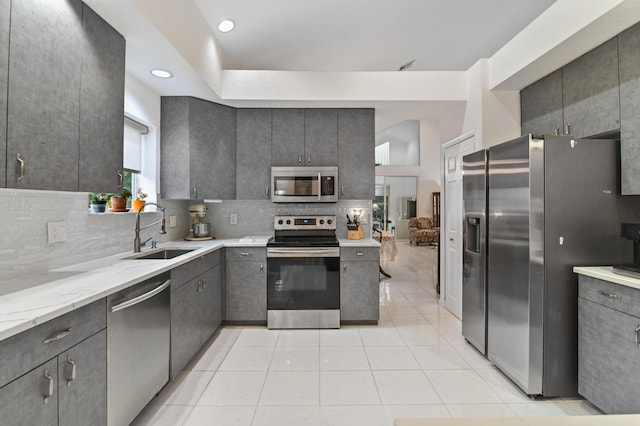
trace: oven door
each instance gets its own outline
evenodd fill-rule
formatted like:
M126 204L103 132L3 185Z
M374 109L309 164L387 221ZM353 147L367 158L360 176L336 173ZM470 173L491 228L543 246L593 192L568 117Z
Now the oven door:
M335 247L328 248L324 247L314 248L305 247L287 248L267 248L267 294L268 328L339 328L340 290L340 265L339 248Z

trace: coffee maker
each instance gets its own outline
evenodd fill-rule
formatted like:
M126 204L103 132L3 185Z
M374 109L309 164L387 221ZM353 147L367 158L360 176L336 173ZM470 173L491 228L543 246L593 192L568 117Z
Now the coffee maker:
M196 204L189 207L189 213L191 217L191 222L190 233L186 240L196 240L215 239L210 234L210 227L209 223L203 222L203 218L207 215L207 209L206 205L202 204Z

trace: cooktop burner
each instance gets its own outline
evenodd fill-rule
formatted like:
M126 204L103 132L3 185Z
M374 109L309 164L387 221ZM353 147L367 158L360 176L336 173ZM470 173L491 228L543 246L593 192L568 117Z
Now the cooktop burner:
M325 215L287 216L279 215L274 217L274 238L266 245L269 247L338 247L339 243L336 237L336 216L332 215Z

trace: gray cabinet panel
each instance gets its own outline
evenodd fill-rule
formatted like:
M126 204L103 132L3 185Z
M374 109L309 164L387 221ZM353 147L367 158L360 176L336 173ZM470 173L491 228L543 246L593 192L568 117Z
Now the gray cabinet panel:
M84 42L80 94L79 190L97 192L119 192L120 181L117 172L122 169L123 159L124 94L125 66L125 39L90 8L83 5L83 28Z
M621 172L621 195L633 195L640 194L640 144L640 93L640 24L637 24L618 35L620 86L620 106L621 122L620 126Z
M553 134L557 131L560 135L563 131L563 125L562 74L562 70L557 70L527 87L522 90L520 94L521 98L521 112L522 134Z
M201 346L215 332L220 325L222 321L222 270L221 266L216 266L207 272L203 277L203 288L200 300L200 307L202 323L201 324Z
M193 356L200 349L201 343L201 327L199 309L199 299L198 297L201 286L200 280L196 278L171 293L171 379L175 378Z
M6 138L7 98L8 73L9 45L10 11L11 0L0 0L0 159L5 159L0 161L0 188L6 187Z
M272 114L270 109L237 109L237 158L236 181L236 198L240 200L261 200L270 198L269 190L271 159Z
M305 141L305 113L303 109L272 109L272 166L298 166L303 165Z
M78 187L78 163L80 74L82 66L82 3L78 0L53 0L46 2L31 0L13 1L11 15L7 127L7 187L14 187L77 191ZM20 154L26 162L26 175L18 185L19 167L15 157Z
M318 166L337 166L338 162L337 144L338 118L337 109L305 109L305 165Z
M347 262L341 261L341 288L340 292L341 300L341 321L345 322L377 322L379 319L379 262Z
M57 386L59 398L59 425L64 426L107 425L107 408L106 391L107 367L106 356L107 352L106 341L106 330L103 330L58 356L58 377ZM73 366L71 362L75 363L75 378L73 378Z
M267 317L267 304L266 263L262 262L236 262L230 261L226 265L225 308L226 308L225 321L256 323L266 323Z
M620 129L620 99L618 69L618 53L617 38L613 38L564 67L562 71L564 119L566 125L570 125L570 134L578 138L588 137L615 130Z
M43 403L43 397L48 391L48 380L44 377L45 371L57 382L57 360L54 358L24 375L0 389L0 420L14 426L31 425L53 426L58 424L58 391L54 388L53 394L48 400L46 404Z
M161 97L161 168L160 172L161 178L161 193L163 198L170 199L187 199L191 198L189 134L189 99L185 97Z
M339 109L338 114L338 158L340 193L340 199L363 199L370 200L374 198L375 182L375 114L373 109Z

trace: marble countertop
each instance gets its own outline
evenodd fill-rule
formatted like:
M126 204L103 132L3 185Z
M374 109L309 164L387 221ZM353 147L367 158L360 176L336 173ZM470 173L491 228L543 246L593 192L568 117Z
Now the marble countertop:
M215 250L225 247L265 247L271 236L248 236L238 239L195 241L174 241L159 245L157 249L176 248L189 248L195 251L167 260L150 260L130 259L135 253L127 252L37 274L30 275L3 282L0 288L0 341L28 329L159 274L174 268ZM354 240L340 239L341 246L355 246L378 247L379 243L372 239ZM142 254L153 250L145 249Z
M583 275L602 280L611 282L633 288L640 289L640 279L635 278L613 272L613 268L610 266L594 266L592 267L574 267L573 272Z

